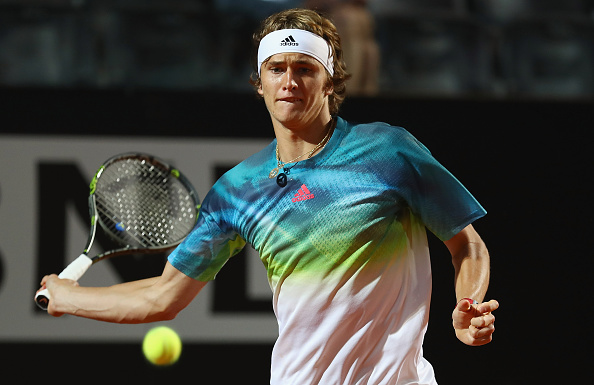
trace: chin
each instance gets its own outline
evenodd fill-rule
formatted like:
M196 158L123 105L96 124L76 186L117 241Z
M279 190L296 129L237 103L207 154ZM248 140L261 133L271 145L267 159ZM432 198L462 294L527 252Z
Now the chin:
M304 122L304 114L300 112L293 112L289 113L280 113L274 114L274 117L278 122L287 127L298 126Z

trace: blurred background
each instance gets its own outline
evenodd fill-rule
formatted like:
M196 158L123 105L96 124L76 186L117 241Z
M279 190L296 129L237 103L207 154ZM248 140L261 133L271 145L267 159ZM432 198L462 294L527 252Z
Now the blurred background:
M369 57L364 66L375 74L370 81L376 82L363 93L384 95L419 94L425 95L514 97L521 96L566 98L591 97L594 91L593 24L593 0L239 0L0 0L0 85L9 86L91 87L156 87L170 89L214 90L248 92L250 87L246 80L251 71L249 60L251 34L263 18L276 11L292 7L310 7L322 10L334 18L343 36L346 52L351 46L359 54L346 53L356 73L362 65L353 56ZM351 87L354 93L360 93L358 84Z
M34 366L26 378L40 380L67 372L70 366L91 367L84 379L108 380L114 383L216 378L219 383L267 384L275 326L264 272L252 249L232 259L218 277L184 314L170 323L181 335L185 346L180 361L171 368L153 368L142 358L140 343L149 326L106 325L66 317L56 320L36 309L31 298L42 275L58 271L81 250L88 229L86 208L87 184L99 164L114 153L145 150L172 161L190 177L203 197L222 172L269 143L273 136L268 112L249 85L251 35L263 18L279 10L295 7L317 8L332 17L341 34L348 68L353 74L340 115L352 121L383 121L409 129L464 183L490 213L475 224L492 253L492 282L488 297L501 301L494 343L482 348L468 348L457 342L451 329L450 313L455 303L451 263L446 248L430 235L434 275L434 296L425 350L441 385L470 383L499 384L586 383L592 337L588 327L588 296L591 292L593 238L585 231L592 228L592 154L590 132L594 126L594 0L12 0L0 0L0 310L0 345L8 358L0 364L4 376L23 373L21 364ZM158 256L147 263L133 259L109 262L91 273L84 284L105 285L159 273L166 256Z

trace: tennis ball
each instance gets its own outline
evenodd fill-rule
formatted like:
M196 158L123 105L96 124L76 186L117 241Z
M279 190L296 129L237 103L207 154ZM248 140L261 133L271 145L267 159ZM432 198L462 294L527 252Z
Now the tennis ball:
M150 329L146 334L143 341L142 348L144 355L148 361L155 365L162 366L170 365L176 362L180 357L182 349L182 343L178 334L171 328L164 326L161 326Z

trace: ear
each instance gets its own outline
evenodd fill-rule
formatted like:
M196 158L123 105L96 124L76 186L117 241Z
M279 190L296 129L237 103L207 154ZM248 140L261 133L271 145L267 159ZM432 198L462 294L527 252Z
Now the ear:
M324 92L326 96L329 96L333 94L334 90L333 86L333 82L332 82L331 78L328 78L328 79Z
M260 80L260 83L257 89L257 91L260 96L264 96L263 90L262 88L262 84Z

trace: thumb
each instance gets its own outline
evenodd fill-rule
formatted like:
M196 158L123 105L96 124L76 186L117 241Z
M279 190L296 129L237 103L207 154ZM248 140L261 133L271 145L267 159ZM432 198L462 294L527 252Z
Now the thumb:
M473 311L472 304L477 302L473 300L468 298L464 298L460 300L456 306L457 309L462 312L469 312Z

